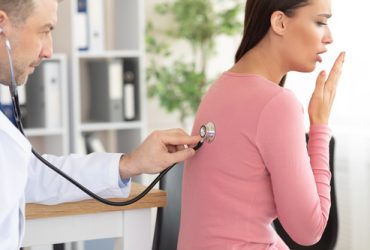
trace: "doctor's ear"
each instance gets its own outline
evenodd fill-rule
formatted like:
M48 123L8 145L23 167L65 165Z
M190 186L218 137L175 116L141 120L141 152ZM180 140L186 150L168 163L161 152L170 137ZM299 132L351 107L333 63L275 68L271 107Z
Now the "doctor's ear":
M8 16L5 11L0 10L0 33L4 33L4 28L7 24L9 20Z
M276 11L272 13L270 20L271 25L271 29L277 34L279 35L283 35L286 27L286 20L287 16L281 11Z

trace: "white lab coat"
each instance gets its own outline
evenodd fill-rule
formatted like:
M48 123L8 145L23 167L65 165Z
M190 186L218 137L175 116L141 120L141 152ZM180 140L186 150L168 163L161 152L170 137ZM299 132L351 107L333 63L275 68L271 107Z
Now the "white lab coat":
M27 139L12 125L2 112L0 112L0 250L16 250L20 247L24 233L25 217L25 202L48 204L52 204L73 201L90 198L76 187L37 160L35 156L31 153L31 146ZM87 156L75 155L60 157L45 155L47 159L94 192L106 197L127 197L130 190L130 181L125 187L119 188L119 175L118 164L121 154L105 153L94 153Z

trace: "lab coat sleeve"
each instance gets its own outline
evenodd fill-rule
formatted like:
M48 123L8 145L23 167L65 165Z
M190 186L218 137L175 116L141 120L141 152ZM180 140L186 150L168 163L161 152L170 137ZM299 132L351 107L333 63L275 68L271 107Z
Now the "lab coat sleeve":
M124 182L119 184L120 177L119 174L119 161L122 154L114 153L92 153L87 155L72 154L68 156L59 157L51 155L43 155L47 160L77 181L95 193L106 198L117 198L128 197L130 190L131 182ZM91 198L64 178L46 166L34 156L33 156L29 164L28 171L28 177L26 191L26 202L30 203L53 204L76 201Z

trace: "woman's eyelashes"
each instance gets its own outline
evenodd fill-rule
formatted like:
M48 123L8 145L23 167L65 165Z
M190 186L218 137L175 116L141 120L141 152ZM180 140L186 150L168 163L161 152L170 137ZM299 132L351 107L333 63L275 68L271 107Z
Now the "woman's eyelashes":
M320 21L316 21L316 24L319 26L323 26L327 25L327 22Z

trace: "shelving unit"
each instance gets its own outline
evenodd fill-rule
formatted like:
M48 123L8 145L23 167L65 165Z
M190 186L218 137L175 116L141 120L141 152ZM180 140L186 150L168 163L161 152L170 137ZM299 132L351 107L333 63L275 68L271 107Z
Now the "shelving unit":
M143 38L144 34L143 0L103 0L104 44L104 49L80 51L77 44L82 34L77 34L76 22L78 24L77 13L78 0L62 1L59 5L59 21L54 33L54 48L56 52L66 53L69 59L68 63L69 69L69 91L70 137L70 147L72 152L79 153L86 153L83 146L85 143L83 139L85 135L93 133L99 138L107 151L118 152L125 152L130 151L139 145L146 133L146 116L144 108L146 96L144 82L144 72L143 68L144 46ZM92 109L99 100L92 98L91 89L91 73L88 68L90 64L97 61L106 62L119 59L123 65L128 61L134 62L136 66L134 89L135 116L133 120L103 121L94 121L91 117ZM124 94L122 96L124 102Z
M53 118L57 118L57 122L51 122L56 124L45 126L46 124L34 125L25 124L25 134L32 144L35 149L41 153L45 153L59 155L64 155L70 152L69 143L69 130L68 126L69 122L67 92L68 92L67 79L68 75L67 70L67 58L65 54L59 53L55 53L51 59L45 60L42 63L29 78L27 83L24 87L26 92L26 116L34 116L41 112L45 112L46 107L40 110L37 110L37 105L34 105L34 100L40 99L44 99L46 103L42 104L49 107L51 111L57 113ZM55 77L57 79L51 79L54 83L42 83L42 85L51 84L55 84L57 88L53 90L58 92L53 94L42 91L39 91L41 78L35 77L39 72L47 69L43 69L44 64L51 63L49 62L55 63L57 71ZM57 99L52 98L57 95ZM47 88L45 85L43 88Z
M41 153L46 153L58 155L64 155L70 152L69 147L69 125L67 90L67 59L65 54L55 53L51 59L44 60L40 66L36 68L34 73L30 75L26 84L18 87L19 98L21 107L22 120L25 134L33 146L35 150ZM10 96L8 87L2 85L0 90L3 91L3 97L6 97L6 100L2 100L3 104L10 104ZM52 64L54 70L45 75L46 68L46 64ZM53 112L52 117L47 117L47 112ZM53 92L51 93L46 90L52 88Z
M106 152L129 152L138 146L146 134L146 114L145 110L146 90L144 83L144 69L143 65L144 57L144 15L143 0L103 0L104 21L104 44L103 49L80 51L78 47L78 40L82 34L78 34L76 25L78 21L78 0L63 1L59 4L58 19L58 24L54 32L54 50L59 53L64 53L68 55L69 83L69 92L70 144L71 153L88 153L92 150L86 145L87 136L93 135L101 144ZM135 116L129 120L125 120L124 116L119 120L94 120L91 116L93 107L98 107L93 102L105 101L100 98L92 98L92 85L95 79L91 79L91 63L96 62L109 62L118 60L123 64L122 68L124 72L126 61L135 64L134 101ZM78 249L91 249L88 245L79 242L73 245ZM126 84L125 73L121 76ZM94 242L98 247L103 242ZM121 93L124 102L125 93ZM91 1L102 1L100 0L87 0Z

